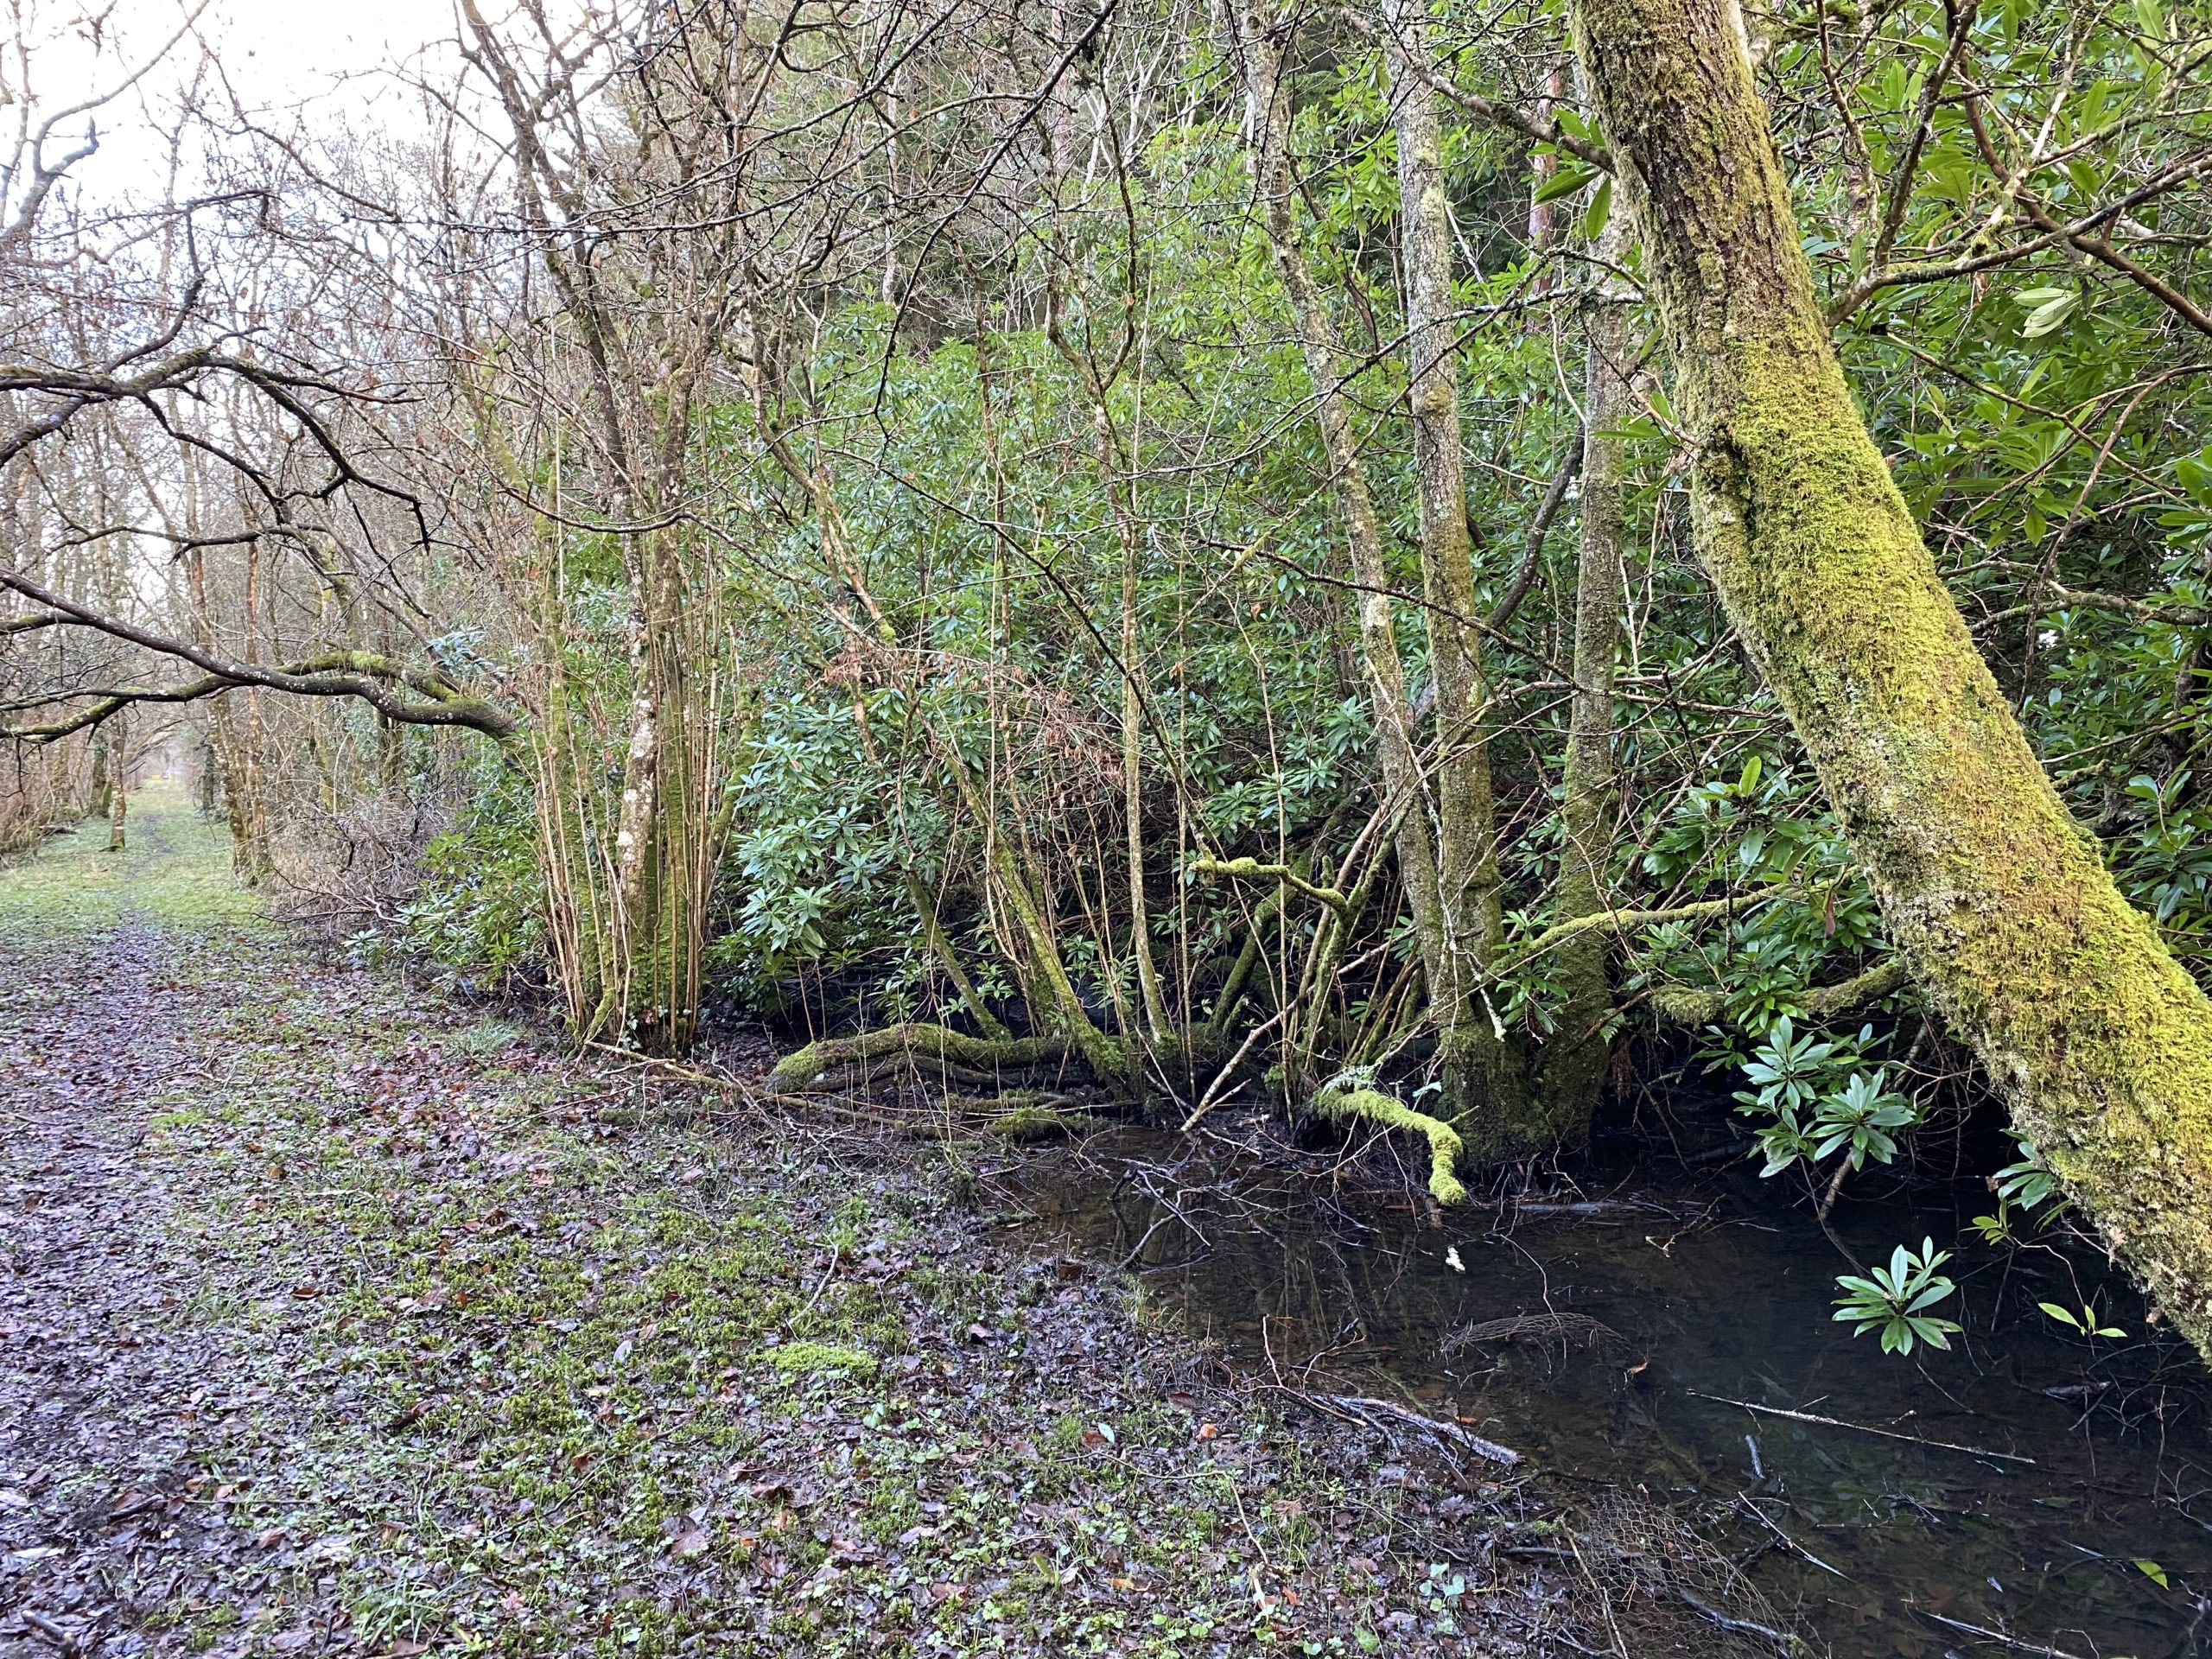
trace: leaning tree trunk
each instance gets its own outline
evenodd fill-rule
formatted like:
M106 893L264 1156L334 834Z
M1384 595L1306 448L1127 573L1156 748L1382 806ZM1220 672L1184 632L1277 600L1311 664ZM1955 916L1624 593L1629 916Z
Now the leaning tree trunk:
M1576 0L1575 38L1618 173L1646 246L1645 269L1679 376L1678 401L1693 453L1692 502L1699 550L1732 621L1804 742L1896 939L1940 1012L1966 1038L2067 1191L2202 1351L2212 1355L2212 1005L2114 887L2092 838L2072 821L1975 649L1848 391L1818 305L1781 168L1730 0Z

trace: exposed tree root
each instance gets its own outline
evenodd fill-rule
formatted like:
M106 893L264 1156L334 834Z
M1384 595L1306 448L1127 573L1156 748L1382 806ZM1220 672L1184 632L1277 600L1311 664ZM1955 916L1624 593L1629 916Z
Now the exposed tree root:
M1333 1120L1354 1119L1373 1122L1385 1128L1424 1135L1431 1147L1432 1163L1428 1190L1440 1205L1458 1205L1466 1200L1466 1191L1453 1172L1464 1146L1459 1132L1440 1119L1425 1115L1370 1087L1326 1087L1314 1096L1313 1108L1319 1116Z
M971 1036L930 1023L902 1023L853 1036L817 1041L787 1056L769 1076L770 1089L799 1095L877 1080L897 1071L920 1069L968 1086L988 1086L1001 1071L1033 1070L1081 1062L1074 1039L1065 1036L988 1038Z

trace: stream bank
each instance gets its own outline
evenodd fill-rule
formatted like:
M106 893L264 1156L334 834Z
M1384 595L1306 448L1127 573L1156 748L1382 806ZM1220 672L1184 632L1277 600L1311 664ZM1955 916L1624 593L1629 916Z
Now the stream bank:
M1972 1216L1993 1207L1986 1190L1868 1176L1834 1223L1863 1259L1929 1236L1952 1250L1961 1295L1943 1308L1966 1325L1949 1351L1891 1356L1831 1317L1840 1259L1805 1208L1749 1162L1688 1141L1676 1156L1649 1149L1544 1201L1440 1211L1422 1199L1411 1153L1402 1195L1377 1190L1371 1165L1304 1150L1267 1119L1220 1116L1198 1140L1128 1127L1027 1160L1004 1186L1040 1233L1120 1265L1249 1371L1293 1395L1387 1394L1523 1452L1558 1503L1586 1514L1623 1510L1672 1550L1687 1536L1742 1567L1763 1601L1839 1659L2014 1652L2167 1659L2207 1650L2205 1587L2212 1587L2212 1388L2187 1345L2145 1325L2143 1300L2094 1255L2075 1249L1992 1249L1972 1242ZM2086 1293L2129 1335L2089 1342L2062 1332L2037 1303L2078 1306ZM1726 1143L1725 1102L1676 1126Z

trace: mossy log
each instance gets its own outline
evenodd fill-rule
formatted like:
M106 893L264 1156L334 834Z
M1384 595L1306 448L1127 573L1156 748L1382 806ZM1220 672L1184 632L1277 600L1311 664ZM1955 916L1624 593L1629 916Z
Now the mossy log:
M895 1071L918 1066L966 1084L984 1081L1001 1071L1033 1070L1080 1063L1076 1040L1068 1036L976 1037L928 1023L902 1023L845 1038L825 1039L788 1055L770 1074L769 1087L779 1092L798 1094L817 1091L831 1083L863 1084Z
M1464 1147L1461 1136L1450 1124L1408 1107L1392 1096L1366 1086L1321 1090L1312 1103L1317 1115L1327 1120L1366 1122L1389 1130L1414 1134L1427 1139L1432 1160L1427 1189L1440 1205L1458 1205L1466 1200L1467 1193L1454 1171Z
M2212 1355L2212 1005L2113 884L2095 842L2072 820L1979 653L1855 405L1831 341L1732 0L1574 0L1575 45L1645 253L1644 272L1677 372L1676 399L1689 451L1695 544L1733 625L1802 738L1898 947L1942 1016L1967 1041L2067 1192L2201 1351Z
M1000 1038L976 1037L929 1023L903 1023L848 1037L822 1039L788 1055L771 1073L767 1085L775 1093L802 1094L866 1089L894 1077L922 1073L972 1092L997 1094L1005 1077L1049 1072L1061 1081L1087 1079L1128 1101L1147 1091L1146 1078L1166 1079L1172 1091L1186 1091L1219 1070L1230 1051L1224 1039L1205 1026L1155 1044L1099 1033ZM1103 1045L1103 1064L1091 1052Z

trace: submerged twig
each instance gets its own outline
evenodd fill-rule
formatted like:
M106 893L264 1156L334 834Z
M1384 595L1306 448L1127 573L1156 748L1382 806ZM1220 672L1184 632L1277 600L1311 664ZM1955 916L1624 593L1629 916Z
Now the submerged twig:
M1921 1616L1955 1630L2002 1644L2018 1651L2043 1656L2046 1659L2079 1659L2078 1656L2048 1643L2039 1644L2024 1642L2004 1632L1980 1626L1925 1610L1915 1608Z
M1795 1655L1807 1647L1802 1638L1763 1624L1729 1614L1707 1602L1689 1590L1673 1585L1672 1592L1690 1608L1728 1632L1758 1636L1772 1642L1784 1653Z
M2033 1466L2037 1460L2024 1456L1905 1433L1830 1417L1688 1390L1694 1397L1737 1407L1753 1412L1814 1424L1843 1428L1926 1446Z

